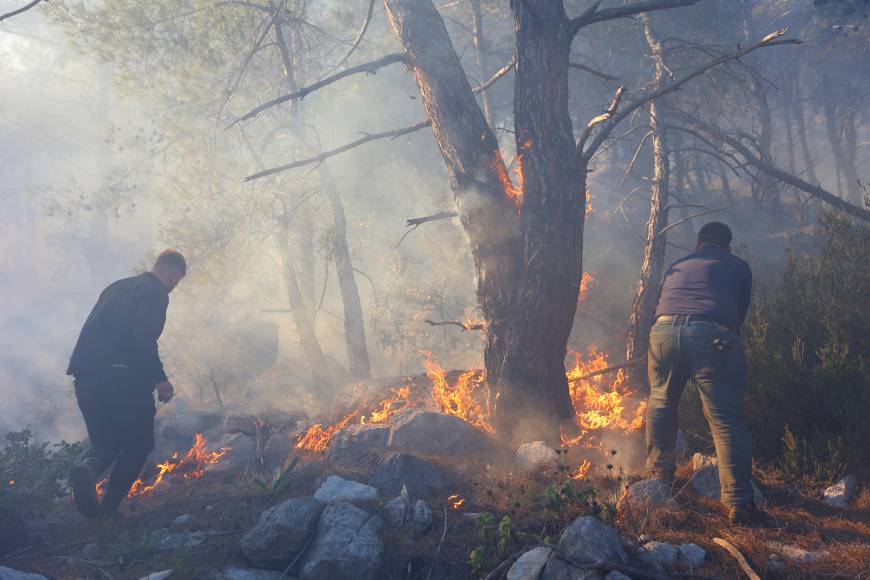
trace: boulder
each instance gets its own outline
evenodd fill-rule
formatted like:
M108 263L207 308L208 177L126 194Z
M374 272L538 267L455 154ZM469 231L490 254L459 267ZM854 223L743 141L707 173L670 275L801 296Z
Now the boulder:
M390 427L384 424L364 425L357 424L345 427L334 434L330 440L326 455L331 460L346 458L379 450L383 450L387 448L390 431Z
M857 488L857 481L854 475L846 475L834 484L826 488L823 493L824 502L831 507L840 508L845 508L854 495Z
M552 554L552 549L545 547L537 547L521 555L508 571L507 576L507 580L538 580L544 568L550 559Z
M373 487L351 480L347 480L335 475L330 475L320 486L314 494L314 498L325 503L336 503L344 501L369 501L379 498L378 490Z
M556 468L558 464L558 456L554 449L548 445L543 441L537 441L520 446L515 453L515 463L519 471L524 472L534 471L543 469Z
M158 412L157 425L157 431L160 435L158 441L167 445L174 451L186 451L194 442L196 433L202 433L208 438L219 433L224 417L218 413L186 412L182 410L163 415ZM181 408L176 405L177 410Z
M706 557L706 551L695 543L687 543L679 546L678 548L681 560L693 567L698 567L703 565Z
M694 472L692 476L691 483L692 487L699 493L704 496L713 499L719 499L721 491L719 479L718 462L716 457L707 456L700 453L695 453L692 459ZM751 484L753 488L754 496L754 501L757 507L763 507L765 499L762 491L756 482L752 479Z
M210 451L226 448L230 450L217 462L206 466L205 471L212 473L236 473L254 467L256 459L256 441L254 437L239 433L237 434L226 434L219 438L217 442L207 445Z
M229 566L207 576L208 580L283 580L295 580L291 577L285 576L279 571L252 569L245 569Z
M640 547L638 555L640 560L649 566L659 569L672 566L675 564L679 556L679 551L677 547L668 543L654 541L650 541Z
M617 562L628 562L628 557L620 542L614 529L592 516L582 516L574 520L563 533L557 545L570 557L582 560L609 560Z
M282 467L295 447L297 439L295 435L285 431L280 431L271 433L265 443L263 449L263 458L264 466L269 469L274 469L278 467Z
M429 497L439 495L445 491L445 479L440 469L428 462L415 456L402 453L391 453L369 478L369 482L381 492L388 495L399 494L404 484L411 496L420 496Z
M384 547L380 534L384 522L380 518L346 502L328 506L321 515L314 540L303 559L300 576L301 580L375 580L383 563Z
M257 417L252 415L243 415L231 414L226 416L223 422L222 433L232 434L241 433L255 438L257 431Z
M410 518L410 507L405 497L399 496L390 501L384 506L385 510L385 520L390 526L396 529L402 529Z
M411 513L411 528L414 533L418 535L423 535L427 533L431 527L433 522L433 513L431 509L423 500L417 500L414 504Z
M0 566L0 580L48 580L46 577L40 574L23 572L8 567Z
M392 450L405 451L425 455L459 455L479 450L486 445L486 435L458 417L436 412L417 409L409 409L394 416L391 421L391 427L387 447Z
M604 576L601 572L594 570L585 570L576 568L563 560L556 558L551 558L549 562L546 566L540 578L542 580L603 580Z
M282 569L297 555L314 529L323 509L323 504L317 500L309 497L301 497L284 501L262 512L258 522L242 539L241 546L243 553L254 565L265 568Z
M637 481L627 486L622 498L619 501L620 507L631 505L638 505L643 504L653 506L658 506L666 504L670 499L672 491L672 487L656 478L649 478Z

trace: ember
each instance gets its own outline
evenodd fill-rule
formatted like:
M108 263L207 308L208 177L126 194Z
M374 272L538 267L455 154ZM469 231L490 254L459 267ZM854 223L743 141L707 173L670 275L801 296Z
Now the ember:
M451 509L457 510L465 503L465 499L460 497L458 494L453 494L446 499L450 505Z

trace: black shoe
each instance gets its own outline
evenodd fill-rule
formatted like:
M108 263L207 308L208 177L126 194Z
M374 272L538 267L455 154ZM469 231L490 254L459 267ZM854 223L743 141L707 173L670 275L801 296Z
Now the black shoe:
M729 524L753 527L754 526L763 526L771 522L771 518L769 514L755 505L753 501L745 505L737 505L729 507L728 518Z
M99 503L96 490L96 475L86 461L71 468L69 476L69 484L72 491L73 501L76 508L84 517L91 518L97 517L99 510Z

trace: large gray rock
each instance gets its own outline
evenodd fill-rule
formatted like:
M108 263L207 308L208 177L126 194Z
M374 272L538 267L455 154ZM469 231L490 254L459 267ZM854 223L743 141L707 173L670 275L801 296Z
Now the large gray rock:
M407 496L403 494L396 498L385 504L385 518L387 523L392 527L396 529L402 529L409 525L412 532L417 535L423 535L428 532L432 525L433 521L433 512L423 500L418 500L412 505Z
M264 466L269 469L274 469L278 467L282 467L295 447L297 439L297 435L284 431L280 431L271 433L265 443L263 450L263 456Z
M680 553L677 547L668 543L654 541L650 541L640 547L638 555L639 559L647 565L654 568L659 569L672 566L676 563Z
M390 501L384 506L385 512L385 520L390 526L396 529L402 529L410 519L410 506L406 497L400 496Z
M222 428L224 433L233 434L240 433L254 437L256 436L257 428L257 417L252 415L246 415L230 414L225 417Z
M209 450L214 451L226 448L228 452L217 462L206 466L205 471L212 473L238 473L254 467L256 458L256 441L254 437L239 433L237 434L225 434L215 443L208 446Z
M823 495L824 501L827 505L838 508L845 508L854 495L857 488L857 481L854 475L846 475L834 484L826 488Z
M617 562L628 562L628 557L620 542L614 529L592 516L582 516L573 521L563 533L557 545L569 556L581 560L609 560Z
M340 503L327 507L322 513L315 538L310 548L303 558L300 576L302 580L375 580L383 563L384 547L380 535L384 522L378 517L348 503Z
M392 419L388 445L389 449L427 455L457 455L479 450L486 445L486 436L463 420L457 417L436 412L411 409L397 414Z
M695 543L688 543L678 546L681 560L693 567L697 567L702 566L706 558L706 551Z
M536 441L519 446L515 454L515 463L519 471L524 472L536 471L543 469L556 468L558 464L558 456L554 449L548 445L543 441Z
M627 487L623 496L619 501L620 507L638 505L642 504L654 506L658 506L666 504L670 499L672 491L672 487L656 478L649 478L632 483Z
M444 477L440 469L428 462L415 456L403 453L391 453L369 478L369 482L384 494L391 495L400 493L402 487L406 485L409 495L417 497L422 496L427 497L439 495L446 490Z
M23 572L11 568L0 566L0 580L48 580L46 577L40 574Z
M709 456L699 453L695 453L692 459L694 472L691 480L691 484L694 490L706 497L713 499L720 499L721 489L719 478L718 461L716 457ZM752 479L751 484L753 488L754 497L754 501L757 507L762 507L765 501L763 493L757 483Z
M557 558L552 558L546 566L541 576L540 580L603 580L604 576L601 572L594 570L590 570L578 569L561 559Z
M317 500L309 497L301 497L284 501L262 512L258 522L242 539L241 546L243 553L254 565L265 568L282 569L296 556L314 530L323 509L323 504Z
M386 449L391 428L385 424L363 425L357 424L345 427L334 434L330 440L326 455L330 459L339 459Z
M321 485L314 494L314 498L325 503L336 503L344 501L369 501L379 498L378 490L373 487L351 480L347 480L335 475L330 475Z
M411 511L411 528L414 533L418 535L423 535L427 533L431 527L433 522L433 513L424 500L417 500L414 504Z
M507 580L539 580L542 571L552 556L552 549L545 547L537 547L521 555L508 571L507 576Z

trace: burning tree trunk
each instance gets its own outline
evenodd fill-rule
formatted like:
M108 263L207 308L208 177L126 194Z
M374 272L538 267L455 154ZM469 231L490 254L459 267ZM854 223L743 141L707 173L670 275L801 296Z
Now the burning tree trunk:
M659 100L651 102L649 108L652 133L653 163L653 173L650 211L646 226L646 238L640 275L629 320L629 327L626 348L626 360L630 361L644 355L648 347L650 328L653 322L666 250L666 235L663 231L668 222L669 166L667 136L663 114L663 103ZM661 47L652 30L649 19L646 15L641 15L646 40L654 60L654 91L662 87L665 71ZM629 376L632 383L639 386L647 384L642 371L632 371Z

